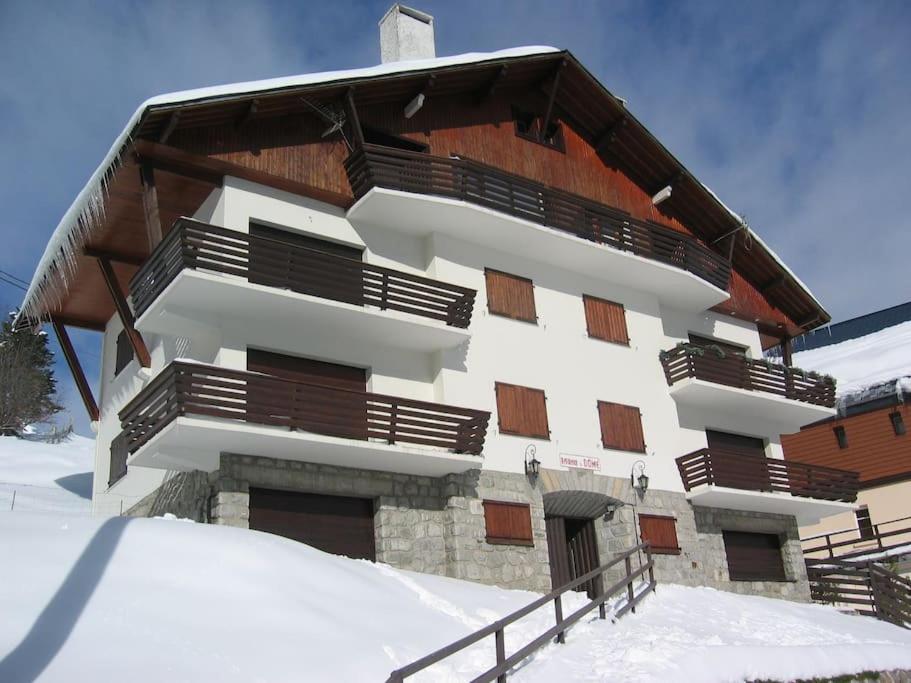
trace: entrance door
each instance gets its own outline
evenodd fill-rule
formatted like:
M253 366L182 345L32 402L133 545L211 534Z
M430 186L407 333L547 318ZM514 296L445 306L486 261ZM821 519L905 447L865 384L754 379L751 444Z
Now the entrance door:
M600 565L593 519L585 519L561 517L549 517L545 519L552 578L552 585L556 589L575 579L580 577L595 569ZM591 598L597 595L603 590L600 577L579 586L576 591L585 591Z
M250 528L275 534L301 542L326 552L361 559L375 560L374 508L372 499L332 496L253 488L250 492Z
M712 430L705 430L709 449L713 456L712 467L715 485L750 490L771 490L769 474L766 464L764 441L758 438ZM730 460L724 457L731 456Z
M292 382L258 381L252 378L247 383L248 415L260 417L267 424L272 424L269 418L281 420L276 424L287 424L293 428L326 435L360 439L367 439L366 395L366 369L252 349L247 350L247 370L275 377L305 383L312 386L303 387Z
M260 284L333 300L363 305L362 250L345 245L263 225L250 224L249 264L248 279L251 283Z

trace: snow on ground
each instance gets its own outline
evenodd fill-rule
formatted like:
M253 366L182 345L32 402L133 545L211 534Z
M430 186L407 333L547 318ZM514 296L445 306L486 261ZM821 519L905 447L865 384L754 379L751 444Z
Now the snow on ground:
M81 514L91 513L92 473L94 461L94 440L72 434L67 440L55 444L30 439L7 436L0 437L0 511L42 511Z
M836 378L838 396L844 396L876 384L911 375L911 320L853 340L796 353L793 357L793 366L809 371L814 371L831 375Z
M0 570L0 678L3 682L92 680L171 681L384 681L390 671L483 626L535 599L532 593L505 590L328 555L307 546L259 532L157 519L65 519L53 515L0 515L0 543L4 550ZM637 612L614 624L589 617L569 632L567 645L548 645L509 679L537 683L557 681L718 681L840 674L872 669L911 668L911 632L868 618L845 616L830 607L802 605L662 584L646 598ZM493 664L493 638L489 638L413 681L464 681ZM554 623L551 604L507 629L506 652L513 652ZM567 615L585 599L575 593L563 605Z

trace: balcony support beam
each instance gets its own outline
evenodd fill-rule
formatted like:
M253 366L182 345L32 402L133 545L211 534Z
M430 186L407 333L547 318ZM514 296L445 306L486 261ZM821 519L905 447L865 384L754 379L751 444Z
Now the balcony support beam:
M173 112L169 118L167 123L161 134L160 134L158 142L161 144L166 144L171 135L174 131L179 123L182 114L183 113L179 110Z
M540 135L545 136L551 120L556 99L559 88L562 71L566 64L566 60L563 60L557 68L553 81L548 101L546 112L541 124Z
M110 261L105 258L97 258L100 270L121 322L133 349L135 356L142 366L147 368L151 365L149 352L142 336L135 328L133 315L118 282Z
M83 369L78 359L63 321L59 318L53 317L51 322L66 361L91 422L99 421L99 410L90 386L87 380Z
M627 116L623 116L608 127L594 142L595 153L602 154L606 152L616 139L621 131L627 124Z
M365 139L358 115L354 97L354 88L350 87L346 92L345 98L351 125L354 137L356 143L355 147L362 148L365 143Z
M500 66L496 73L487 85L479 91L475 98L476 105L483 104L486 100L492 96L495 91L500 85L508 72L508 66L504 64L505 65Z

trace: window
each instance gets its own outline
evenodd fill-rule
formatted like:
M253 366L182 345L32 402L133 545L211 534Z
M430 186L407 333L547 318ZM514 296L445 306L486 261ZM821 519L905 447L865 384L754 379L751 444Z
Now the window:
M733 581L786 581L779 536L775 534L752 533L735 531L722 531L730 578Z
M838 426L834 427L833 431L835 435L838 445L840 449L848 449L848 444L846 432L844 426Z
M602 439L602 445L606 448L645 453L646 449L641 421L641 414L638 407L599 401L598 408Z
M127 474L127 461L128 453L127 446L128 442L125 434L122 433L113 439L110 445L110 456L109 479L108 486L111 486Z
M619 344L629 345L629 339L625 316L625 310L622 304L617 303L587 295L583 295L583 300L588 333L589 337Z
M547 129L542 131L543 117L513 106L512 112L515 125L515 131L517 136L527 139L563 152L565 148L562 126L558 121L552 119L547 125Z
M483 504L485 513L486 539L487 543L534 546L532 530L530 504L514 503L484 500Z
M528 322L537 322L533 282L529 279L490 269L485 269L488 304L488 309L490 313Z
M546 410L546 398L543 390L524 387L501 383L495 383L495 389L500 433L518 435L545 439L549 439L550 434Z
M855 510L855 515L861 540L867 540L875 538L875 534L868 507L864 505Z
M127 334L126 330L122 330L116 340L116 357L114 373L115 378L127 366L134 356L133 349Z
M889 416L893 430L896 436L906 435L906 427L904 423L902 414L896 411L889 414Z
M680 550L677 538L675 524L675 517L639 514L640 538L643 542L650 542L651 552L655 554L679 554Z

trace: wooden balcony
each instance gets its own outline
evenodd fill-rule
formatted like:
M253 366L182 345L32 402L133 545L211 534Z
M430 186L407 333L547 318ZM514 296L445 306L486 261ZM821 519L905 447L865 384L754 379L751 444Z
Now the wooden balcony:
M131 464L211 471L217 468L220 452L245 453L371 469L439 475L479 467L489 416L488 412L294 381L268 375L180 361L171 363L118 414Z
M704 448L680 457L676 461L683 485L693 505L737 509L795 515L801 524L810 523L826 516L852 510L859 486L859 473L792 461L755 456L720 453Z
M623 211L467 159L439 157L374 145L365 145L346 160L346 170L355 196L359 201L376 188L455 200L544 226L601 245L691 274L711 286L711 292L692 291L687 294L702 303L725 300L730 273L729 261L689 236L654 223L637 220ZM393 228L401 221L402 206L376 207ZM602 276L616 275L613 271L614 262L607 262L602 258L595 266ZM464 235L479 218L475 215L474 220L468 216L457 216ZM668 297L679 305L684 305L679 294L670 293ZM351 211L352 220L358 220L361 213L357 204ZM446 216L434 216L435 225L444 222ZM482 242L486 239L482 231L479 239L471 240ZM493 244L495 235L487 235ZM530 238L526 229L524 240ZM515 243L514 235L507 238ZM623 279L629 280L624 270Z
M470 323L476 292L470 289L326 253L277 239L252 235L187 219L180 219L131 281L130 289L137 318L141 316L182 270L189 269L240 277L254 283L362 306L368 305L427 318L458 328L467 328Z

